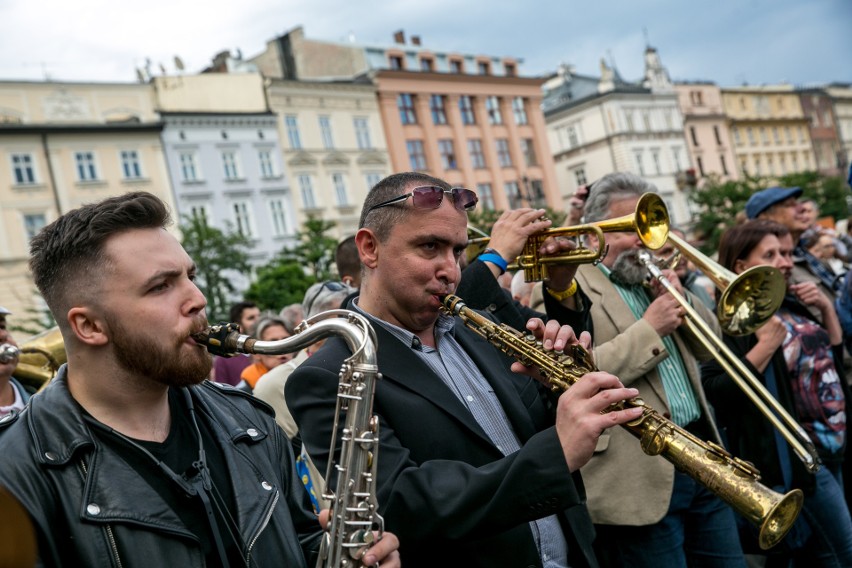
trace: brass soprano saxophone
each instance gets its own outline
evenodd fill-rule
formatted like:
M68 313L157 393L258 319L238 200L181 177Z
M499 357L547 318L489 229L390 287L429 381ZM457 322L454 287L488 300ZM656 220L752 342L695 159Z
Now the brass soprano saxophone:
M371 324L363 316L347 310L330 310L302 322L291 337L277 341L259 341L240 333L237 324L222 324L209 327L192 338L216 355L233 356L236 352L273 355L295 352L329 336L341 335L354 355L345 360L341 370L330 455L334 455L340 415L346 413L341 436L341 452L339 464L330 459L324 482L323 497L331 503L329 522L322 541L318 566L327 568L362 567L361 559L368 548L382 536L384 521L377 511L376 478L378 443L378 419L373 414L373 398L376 382L381 377L376 364L376 336ZM337 472L336 490L328 491L328 481Z
M714 493L749 521L760 527L759 544L765 551L780 542L792 526L802 506L803 495L800 489L794 489L784 496L759 483L759 471L751 464L735 457L716 444L703 441L664 417L637 398L611 405L604 412L639 406L644 410L640 418L621 425L638 438L643 451L649 455L660 455ZM460 317L464 324L502 351L525 365L537 367L552 390L558 393L566 390L584 375L597 370L588 351L578 344L566 347L566 353L546 352L531 334L526 335L504 324L497 324L467 307L458 296L448 295L441 300L448 311Z

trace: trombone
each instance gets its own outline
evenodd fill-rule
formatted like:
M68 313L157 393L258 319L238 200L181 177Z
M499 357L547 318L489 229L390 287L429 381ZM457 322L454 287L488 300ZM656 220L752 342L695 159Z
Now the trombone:
M523 269L526 282L547 280L549 264L571 264L598 263L606 255L604 232L636 231L640 239L647 248L655 250L663 246L669 235L669 217L665 203L657 194L647 193L642 195L637 203L634 213L611 219L585 224L547 229L528 237L522 252L509 267L510 270ZM586 248L581 245L577 248L558 255L544 257L539 255L539 250L546 239L553 236L565 236L578 238L582 235L596 235L598 244L597 249ZM473 260L490 240L489 236L479 229L469 226L468 230L469 260ZM471 250L471 245L477 245Z
M688 329L712 354L719 364L749 399L783 436L809 471L816 472L820 467L820 461L815 447L803 429L754 376L744 364L728 348L666 277L648 251L639 251L639 258L646 266L652 276L674 297L685 313L684 322ZM751 309L752 300L739 292L751 290L750 280L741 278L748 273L743 273L738 279L734 278L723 292L723 297L727 297L734 311ZM698 252L687 244L688 250L682 250L685 256ZM742 321L755 321L759 318L745 316ZM683 241L671 234L674 244ZM714 264L704 257L707 266ZM783 288L779 298L783 299ZM738 299L742 305L735 305ZM722 271L728 272L721 267L717 267ZM718 286L722 281L720 276Z

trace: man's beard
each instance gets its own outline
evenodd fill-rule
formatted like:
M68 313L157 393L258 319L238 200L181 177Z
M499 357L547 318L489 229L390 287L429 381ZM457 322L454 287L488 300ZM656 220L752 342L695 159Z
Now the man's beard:
M622 252L617 258L611 269L611 274L612 280L625 286L632 286L644 284L648 277L648 269L639 259L640 249L631 249Z
M199 346L191 350L189 355L183 355L186 337L179 337L170 348L142 334L133 334L114 317L106 317L111 333L111 339L117 361L128 372L147 377L162 384L173 387L184 387L199 384L209 375L212 365L212 358L205 349ZM204 318L203 325L208 324Z

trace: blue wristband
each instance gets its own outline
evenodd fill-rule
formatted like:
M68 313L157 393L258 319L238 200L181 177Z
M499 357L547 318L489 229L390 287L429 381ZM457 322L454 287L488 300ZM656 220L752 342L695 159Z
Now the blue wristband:
M479 260L485 262L490 262L497 266L500 270L503 275L506 271L508 266L508 262L504 259L497 253L487 253L479 256Z

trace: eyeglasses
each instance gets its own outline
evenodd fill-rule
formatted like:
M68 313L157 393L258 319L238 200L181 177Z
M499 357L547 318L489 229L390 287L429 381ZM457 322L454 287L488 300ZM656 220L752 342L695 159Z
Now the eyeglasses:
M347 291L351 290L351 288L342 282L332 281L326 281L312 294L311 299L304 302L304 315L306 318L310 316L314 303L322 292L327 289L332 292Z
M478 198L474 192L468 189L455 187L450 189L445 189L439 186L421 186L415 188L410 192L373 206L369 208L368 213L376 209L403 202L409 197L412 197L413 205L415 209L421 209L426 210L439 208L442 203L445 194L451 194L455 208L460 211L471 211L475 208Z

